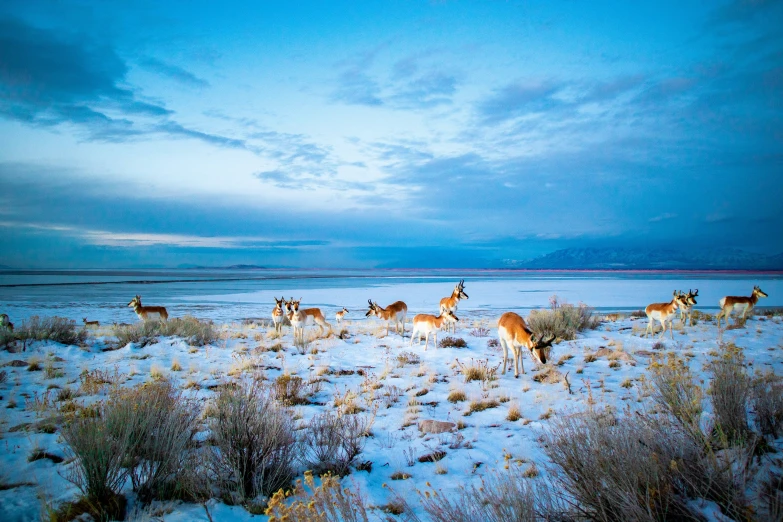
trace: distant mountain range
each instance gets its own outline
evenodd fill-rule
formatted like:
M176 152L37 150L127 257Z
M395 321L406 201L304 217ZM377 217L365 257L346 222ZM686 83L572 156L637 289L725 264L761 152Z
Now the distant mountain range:
M510 263L516 268L545 269L652 269L675 270L783 270L783 253L771 256L752 253L736 249L716 249L687 251L652 249L571 248L570 248L556 251L540 257L525 261Z
M214 270L240 270L261 269L265 269L269 267L249 264L241 264L226 266L202 266L183 264L178 266L178 268L183 269L191 269Z

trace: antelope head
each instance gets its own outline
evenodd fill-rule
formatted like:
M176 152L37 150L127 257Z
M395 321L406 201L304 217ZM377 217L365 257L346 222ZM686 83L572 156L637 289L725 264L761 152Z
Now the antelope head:
M135 308L137 306L135 305L141 306L141 299L139 295L136 295L128 304L127 306L131 308Z
M531 336L531 342L532 346L530 347L531 355L542 364L546 364L549 354L551 350L551 346L555 338L555 335L551 335L545 339L540 339L535 336Z
M757 286L754 286L753 294L757 296L758 297L768 297L768 294L767 294L761 290L759 286L755 285Z

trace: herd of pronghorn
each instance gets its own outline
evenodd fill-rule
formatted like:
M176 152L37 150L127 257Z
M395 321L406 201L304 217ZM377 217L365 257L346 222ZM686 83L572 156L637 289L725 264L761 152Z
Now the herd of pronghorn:
M530 329L523 318L514 312L507 312L502 314L497 323L499 341L503 351L503 374L505 374L509 349L512 354L515 374L518 378L520 362L524 373L522 358L523 348L528 349L535 360L542 364L546 362L554 337L538 338ZM457 317L455 313L460 300L469 298L464 289L464 279L455 286L451 296L442 298L439 303L440 315L418 314L414 317L410 345L416 339L425 338L424 350L426 351L430 334L434 334L434 343L437 348L437 331L443 328L456 330ZM300 308L301 299L274 298L275 306L272 312L272 319L276 333L281 334L283 326L290 325L293 329L294 341L303 340L305 325L311 323L318 324L322 335L325 327L332 331L319 308ZM667 325L673 340L672 324L678 309L680 313L680 321L683 326L687 317L689 325L693 325L692 313L698 294L698 289L687 293L675 290L671 301L664 303L654 303L647 306L645 310L648 320L645 336L654 334L655 322L660 322L662 327L661 338L665 335ZM725 296L720 301L720 310L716 316L719 330L721 319L725 319L727 327L732 312L738 312L743 322L761 297L769 297L758 286L754 286L751 296ZM395 332L404 337L407 306L402 300L383 307L368 299L369 308L365 317L374 316L386 322L386 336L390 326L394 322ZM167 321L168 317L167 308L160 306L143 306L140 295L136 295L128 304L142 321L153 320ZM0 328L12 331L14 327L7 314L0 314ZM348 311L343 307L335 316L337 324L341 324ZM86 327L97 327L100 323L82 318Z

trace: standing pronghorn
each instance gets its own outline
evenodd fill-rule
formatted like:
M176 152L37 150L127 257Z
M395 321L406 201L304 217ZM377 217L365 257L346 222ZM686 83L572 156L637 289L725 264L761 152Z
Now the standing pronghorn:
M326 322L324 316L319 308L314 308L300 309L299 307L301 300L295 300L292 298L286 305L289 311L288 317L294 329L294 338L296 339L297 330L299 330L299 338L304 340L304 328L310 319L319 326L319 335L323 335L324 327L327 327L330 332L332 328L330 324Z
M663 329L660 338L664 336L666 329L666 323L669 322L670 335L673 341L672 323L676 311L683 303L685 298L685 294L680 294L675 290L673 293L673 299L667 303L654 303L649 305L645 308L645 312L648 318L648 325L645 334L645 338L648 334L654 334L654 321L659 321L662 325Z
M729 321L729 317L734 310L742 311L741 315L744 322L748 313L753 309L760 297L767 297L769 296L758 287L760 286L754 286L751 297L737 296L725 296L720 301L721 310L716 316L719 330L721 317L725 318L727 328ZM740 322L738 317L735 324Z
M344 306L343 309L335 313L336 324L341 325L344 317L349 312Z
M445 310L438 316L426 314L418 314L413 319L413 326L410 345L412 346L414 340L418 334L419 344L422 333L425 335L425 343L424 350L426 351L428 344L429 335L434 332L434 344L437 349L437 330L441 328L443 324L453 323L458 321L458 319L451 310Z
M137 294L128 304L127 306L133 309L141 321L146 321L157 317L161 321L167 321L168 315L166 308L161 306L143 306L141 302L141 297Z
M693 306L697 304L696 298L698 295L698 288L695 292L689 289L687 294L681 292L680 307L680 322L683 327L685 323L685 317L687 316L689 325L693 327L693 317L692 319Z
M285 304L285 298L283 297L279 300L275 297L273 297L275 301L275 306L272 312L272 320L274 325L275 333L282 333L282 326L284 325L286 314L283 309Z
M100 325L99 321L87 321L86 317L83 318L84 327L87 328L93 327L97 329Z
M505 375L509 348L512 352L515 378L519 377L519 367L521 363L523 375L525 372L522 357L522 347L527 348L535 360L542 364L546 363L554 336L545 339L539 339L527 326L523 318L514 312L506 312L498 319L498 334L500 343L503 350L503 373Z
M405 320L407 313L407 306L404 302L400 301L391 304L384 308L381 307L375 302L368 300L369 308L366 317L375 316L386 321L387 330L386 331L387 337L389 333L389 323L394 320L395 326L395 332L399 332L397 326L399 322L402 327L402 331L401 335L404 339Z
M446 297L441 299L439 304L441 313L442 314L446 311L456 312L457 310L458 302L462 299L468 299L468 295L464 291L464 280L461 280L455 287L450 297ZM452 324L456 331L456 322L447 322L447 330Z

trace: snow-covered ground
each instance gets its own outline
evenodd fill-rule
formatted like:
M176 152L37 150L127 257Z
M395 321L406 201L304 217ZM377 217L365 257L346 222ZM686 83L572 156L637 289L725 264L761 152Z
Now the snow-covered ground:
M438 299L448 294L451 287L442 283L405 283L356 288L272 288L260 294L223 295L228 307L243 299L257 307L256 317L269 317L273 295L304 297L302 306L324 306L328 321L334 325L334 307L348 306L347 338L330 337L313 340L306 354L294 347L290 327L281 340L270 339L268 323L221 323L221 339L212 345L195 349L180 339L165 338L143 348L130 345L111 351L101 351L112 341L108 327L92 332L85 348L38 341L22 353L0 352L0 364L8 377L0 385L0 443L3 449L0 471L2 483L20 485L0 492L0 521L38 520L42 497L55 504L76 498L78 490L61 476L70 464L43 459L27 462L34 447L64 457L63 443L58 434L19 428L25 423L35 423L53 414L35 406L47 389L78 388L81 371L98 369L116 372L124 386L151 380L151 373L161 372L182 385L198 384L197 396L207 402L213 395L209 386L250 374L251 366L263 367L266 378L273 379L285 372L308 379L324 378L321 390L311 399L315 404L294 408L300 423L325 410L334 411L334 396L356 391L358 404L369 414L377 404L372 434L358 460L372 462L372 472L356 471L344 479L344 485L359 488L376 507L388 503L390 495L385 483L418 507L416 491L428 483L447 494L479 480L486 473L503 465L505 454L537 465L542 472L545 457L538 439L552 417L586 409L589 398L603 405L639 407L646 401L639 384L653 352L675 351L689 358L697 376L720 343L715 322L701 322L694 327L675 328L673 341L666 335L663 348L653 348L658 338L642 338L647 319L611 318L596 329L584 332L577 340L556 344L551 355L552 366L570 381L572 395L563 383L543 384L533 379L541 371L526 354L524 367L528 372L515 380L512 370L491 383L465 382L458 365L485 360L490 367L501 365L502 353L487 342L498 334L494 323L502 311L546 306L550 293L532 289L517 281L482 281L466 285L470 300L461 302L456 336L467 341L468 348L432 348L426 350L392 332L387 337L380 321L363 319L368 297L383 305L401 298L410 305L406 333L410 334L412 316L421 310L436 313ZM783 373L783 317L753 317L743 328L724 331L721 340L742 346L752 367ZM559 292L569 301L612 307L609 300L591 280L573 286L573 293ZM202 505L172 504L162 516L166 521L209 520ZM456 433L423 436L415 423L425 419L459 422L465 426ZM208 506L213 521L259 519L242 509L211 501ZM753 282L728 281L722 294L716 285L699 291L704 303L728 293L749 294ZM62 376L48 379L44 371L27 371L27 361L53 359ZM659 302L667 299L674 288L645 280L646 293L660 295ZM497 398L499 406L466 415L470 401ZM447 452L443 461L409 464L409 460L438 449ZM468 400L454 403L446 399L452 390L464 390ZM616 284L618 299L625 304L634 290ZM782 286L779 280L763 282L762 288L772 296ZM512 405L520 408L521 420L505 420ZM412 476L408 480L392 481L391 475L400 470ZM105 389L95 396L81 396L77 400L90 402L106 395ZM267 351L268 346L282 341L283 351ZM397 403L384 399L397 391L400 395ZM421 362L403 362L414 354ZM699 286L686 281L679 288ZM217 294L208 300L219 303Z

